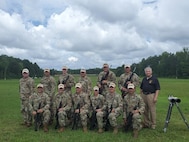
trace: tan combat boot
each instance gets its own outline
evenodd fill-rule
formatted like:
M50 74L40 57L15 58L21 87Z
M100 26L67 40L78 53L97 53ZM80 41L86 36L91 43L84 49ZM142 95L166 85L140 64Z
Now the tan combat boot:
M87 127L83 127L83 132L87 132Z
M101 128L99 128L98 133L103 133L103 129Z
M64 131L64 127L59 127L61 128L57 131L59 132L63 132Z
M117 134L118 132L118 128L116 127L114 127L113 134Z
M45 123L43 128L44 132L48 132L48 125L46 124Z
M135 129L133 131L133 136L134 138L138 138L138 131L139 130Z

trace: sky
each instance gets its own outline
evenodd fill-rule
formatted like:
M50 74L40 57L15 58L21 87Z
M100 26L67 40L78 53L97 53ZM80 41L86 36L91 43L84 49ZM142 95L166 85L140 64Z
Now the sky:
M102 0L23 0L0 0L0 55L6 55L22 59L27 59L33 63L37 63L42 68L47 68L61 70L63 66L73 69L85 68L86 69L100 67L105 63L107 63L113 68L114 68L127 64L139 63L143 58L147 58L150 56L160 55L164 52L175 53L178 51L182 51L184 47L189 47L189 19L188 15L189 11L189 0Z

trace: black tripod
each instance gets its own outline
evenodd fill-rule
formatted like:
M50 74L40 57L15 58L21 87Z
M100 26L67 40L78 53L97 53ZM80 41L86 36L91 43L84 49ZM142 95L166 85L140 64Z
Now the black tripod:
M174 105L175 104L179 112L182 117L182 119L183 119L185 123L189 130L189 126L183 114L182 113L180 108L179 107L178 103L182 102L181 101L181 100L174 97L171 98L168 98L169 100L170 101L168 110L165 123L163 131L166 132L168 125L168 124L170 120L172 109Z

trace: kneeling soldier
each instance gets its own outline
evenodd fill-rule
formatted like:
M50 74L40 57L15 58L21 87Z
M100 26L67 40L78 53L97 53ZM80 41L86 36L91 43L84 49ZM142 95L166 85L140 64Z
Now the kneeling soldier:
M78 121L82 121L81 122L83 129L84 132L87 132L87 118L89 106L90 102L89 101L88 95L82 92L82 87L81 83L77 83L75 86L76 90L76 93L72 96L73 104L72 103L74 110L74 115L73 115L75 118L74 117L72 123L73 123L72 125L72 129L76 128L77 130L78 122ZM77 117L77 120L76 118Z
M128 88L128 95L125 96L123 100L124 107L123 108L123 116L125 124L125 127L127 127L131 126L131 127L133 130L133 134L134 138L137 138L138 136L138 132L142 127L142 123L141 125L142 119L141 113L142 114L144 112L145 106L143 99L138 95L135 92L135 88L134 84L130 83L127 88ZM129 114L131 118L131 120L126 120L129 119ZM127 129L129 129L128 128L124 128ZM130 123L132 124L127 124Z
M66 122L68 119L68 112L70 111L71 107L71 99L69 94L65 92L64 91L64 86L63 84L59 84L58 87L58 92L55 96L54 102L53 104L53 108L56 119L56 124L55 129L59 128L59 132L63 132L64 130L65 125L66 127Z
M97 123L98 127L98 132L101 133L103 132L103 118L104 114L102 110L104 107L105 100L104 96L99 94L99 89L96 85L93 89L94 91L94 95L90 98L91 100L92 113L90 125L90 129L93 129L95 127L96 123ZM97 122L95 122L96 120ZM93 118L94 117L96 118Z
M51 114L49 109L50 105L50 99L47 94L43 92L43 84L38 84L37 87L37 93L35 93L30 96L29 103L29 107L31 112L34 117L38 115L36 114L40 114L42 117L43 124L44 128L43 127L44 132L48 132L48 125L50 118Z

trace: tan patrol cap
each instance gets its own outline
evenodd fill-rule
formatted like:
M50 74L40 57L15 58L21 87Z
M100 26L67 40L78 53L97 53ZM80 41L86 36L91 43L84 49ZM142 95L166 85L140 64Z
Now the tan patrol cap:
M94 86L93 90L98 90L99 92L99 87L98 86Z
M82 84L80 83L76 83L75 88L81 88L82 86Z
M130 65L128 64L123 67L125 68L130 68Z
M129 83L127 87L129 89L134 89L135 88L134 84L130 83Z
M68 67L67 66L63 66L62 69L62 70L66 69L67 71Z
M39 83L37 86L37 88L43 88L43 84Z
M64 89L64 84L59 84L58 87L59 90L61 88Z
M81 69L80 72L86 72L86 70L85 69Z
M50 69L44 69L44 72L50 72Z
M29 70L26 68L25 67L22 71L22 73L29 73Z
M109 87L111 87L115 88L116 87L115 83L111 82L109 85Z

